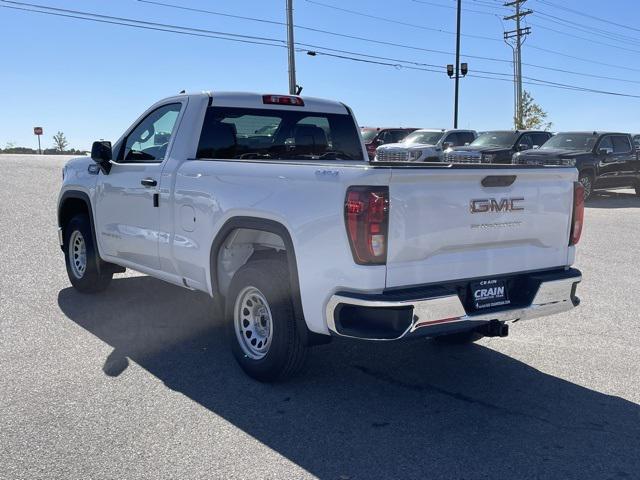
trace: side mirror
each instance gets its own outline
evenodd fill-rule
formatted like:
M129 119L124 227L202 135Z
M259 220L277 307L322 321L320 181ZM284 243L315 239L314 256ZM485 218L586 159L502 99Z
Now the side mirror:
M535 149L539 149L540 147L540 145L533 145L533 147L531 148Z
M97 141L92 144L91 157L93 161L97 163L104 174L108 174L111 168L112 153L112 149L111 142L107 141Z
M614 152L612 148L604 147L603 148L599 148L598 153L599 154L605 156L607 156Z
M529 145L525 144L519 144L517 148L518 151L523 151L527 150L531 148Z
M452 149L454 147L454 143L452 142L444 142L443 145L443 149L447 150L448 149Z

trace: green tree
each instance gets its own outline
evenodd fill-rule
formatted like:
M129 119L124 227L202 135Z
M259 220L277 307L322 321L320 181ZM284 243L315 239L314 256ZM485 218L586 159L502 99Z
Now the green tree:
M522 117L521 122L515 121L517 129L539 129L550 130L552 126L552 122L547 122L547 112L543 110L541 106L537 104L532 96L528 91L523 91L522 110Z
M69 144L63 132L59 131L58 131L56 135L53 136L54 143L54 147L57 151L61 152L65 151L66 148Z

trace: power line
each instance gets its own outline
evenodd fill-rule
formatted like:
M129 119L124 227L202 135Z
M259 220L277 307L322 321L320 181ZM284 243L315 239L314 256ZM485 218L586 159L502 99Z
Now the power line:
M93 13L47 6L24 2L9 0L0 0L4 3L9 4L29 7L43 9L54 12L61 12L69 14L82 15L88 15L92 17L123 22L134 22L153 27L162 27L178 29L210 34L225 35L231 37L235 37L247 39L267 41L283 41L272 38L232 33L187 27L146 21L142 20L130 19L123 17L112 16ZM5 8L12 8L8 5L4 5Z
M443 5L443 4L430 1L422 0L411 0L415 3L449 9L456 10L456 7L451 5ZM491 16L495 16L496 14L486 11L469 8L464 7L463 10L466 13L473 13L486 15Z
M47 11L10 5L5 3L33 5L9 0L0 0L3 4L0 7L27 12L94 22L147 30L165 32L198 37L216 39L281 48L286 48L284 40L265 37L257 37L198 29L192 32L189 27L142 21L121 17L113 17L86 12L70 11L75 13L67 13L56 8L57 11ZM429 64L423 64L406 60L401 60L333 49L306 44L296 44L302 46L308 46L318 50L297 49L298 51L314 55L321 55L365 63L389 66L398 69L407 69L442 74L442 66L432 65L438 69L428 68ZM578 86L558 83L540 79L531 79L524 83L578 91L605 94L633 98L640 98L640 96L630 94L591 89ZM507 74L496 72L485 72L486 74L499 76ZM511 81L503 78L486 77L487 79ZM357 58L349 55L355 55L368 58ZM481 76L472 74L475 78L485 78ZM374 59L376 58L390 61L384 62ZM252 38L260 38L268 41L261 41ZM232 39L222 35L233 35ZM99 18L90 18L91 14ZM339 55L340 51L347 55ZM55 8L42 6L41 8ZM403 66L402 63L411 63ZM217 34L211 34L207 32L214 32ZM337 53L328 53L332 51ZM389 63L393 61L398 63Z
M599 36L604 38L622 43L627 43L637 45L639 44L640 40L639 38L630 36L584 24L553 15L541 10L537 9L536 14L542 17L547 21L558 24L564 27L592 35Z
M640 32L640 29L635 27L604 19L600 17L588 14L581 11L576 10L563 6L561 6L547 0L537 0L541 3L566 11L588 18L619 27L634 31Z
M603 42L587 37L576 35L566 32L549 27L545 25L537 24L539 23L528 22L528 24L537 28L549 31L565 36L585 41L596 44L610 47L630 52L636 54L640 54L640 50L636 50L617 45L612 44Z
M453 54L452 52L434 49L425 48L412 45L386 41L337 32L301 25L297 24L294 28L303 30L366 42L381 45L391 46L425 52L440 54L449 56ZM175 4L150 0L137 0L140 2L152 4L175 9L194 11L214 15L229 16L236 18L253 21L270 23L285 26L285 22L280 22L244 16L232 15L215 11L202 9L196 9ZM466 55L464 57L501 63L506 63L511 64L510 60L474 55Z
M636 72L640 72L640 69L612 64L607 63L594 60L560 52L529 44L528 43L528 48L530 48L564 57L594 65L600 65L618 69ZM568 70L566 73L570 73Z
M308 3L335 10L381 21L419 29L452 35L456 35L456 32L440 29L425 26L387 18L369 14L332 5L323 3L315 0L304 0ZM501 40L497 38L489 37L480 35L464 34L461 36L491 41L496 41L500 42Z
M370 43L389 46L450 56L454 52L425 48L412 45L373 39L354 35L347 34L301 25L295 25L296 29L304 30L343 38L347 38ZM136 0L140 2L164 7L209 14L219 16L236 18L245 20L285 26L286 22L281 22L253 17L234 15L217 11L195 8L154 0ZM572 75L612 80L627 83L639 83L635 81L592 74L534 64L523 62L523 65L544 70L563 73ZM511 60L502 59L491 57L464 54L466 58L481 60L505 64L512 64ZM632 71L638 70L628 67L616 66L616 68ZM590 63L598 63L591 60L581 59ZM546 52L552 53L565 56L560 52Z

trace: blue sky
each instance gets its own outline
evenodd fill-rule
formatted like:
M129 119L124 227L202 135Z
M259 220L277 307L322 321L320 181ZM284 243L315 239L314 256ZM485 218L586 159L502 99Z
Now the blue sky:
M242 90L275 93L288 91L286 49L138 29L0 8L0 106L0 147L11 141L23 146L38 146L31 128L44 126L43 146L51 146L54 132L63 131L74 148L88 148L95 138L115 139L151 103L182 90ZM524 65L524 76L603 90L640 95L640 28L634 20L640 17L640 3L635 0L613 0L605 10L599 0L529 0L526 5L535 12L527 18L532 30L523 50L523 62L561 70L551 71ZM452 125L453 83L444 73L435 73L297 53L297 75L306 95L336 99L351 105L361 125L444 127ZM454 52L455 36L434 30L455 31L454 0L312 0L400 22L393 23L333 9L305 0L294 0L295 24L431 50ZM531 85L526 87L549 114L555 130L603 130L640 131L640 98L617 97ZM30 0L36 4L191 27L285 40L285 27L146 4L133 0ZM510 61L512 52L502 41L501 2L494 0L463 0L463 34L490 38L462 37L462 61L468 62L471 74L479 71L511 74L511 64L468 57L473 55ZM481 130L511 127L513 111L513 88L510 82L468 77L461 81L460 126ZM453 55L382 45L297 29L296 42L402 60L442 66L455 61ZM157 0L167 3L277 21L285 20L285 0L237 0L233 1L179 0ZM638 29L627 29L563 10L560 5ZM628 82L572 75L570 71L623 79ZM603 45L553 32L549 28L611 45ZM580 26L600 29L602 36L578 30ZM562 26L559 21L573 22L571 26ZM598 64L569 57L595 60Z

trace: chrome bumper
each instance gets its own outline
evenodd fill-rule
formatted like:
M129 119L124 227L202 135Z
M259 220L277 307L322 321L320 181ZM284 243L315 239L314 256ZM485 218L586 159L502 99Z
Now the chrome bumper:
M477 312L471 315L467 313L458 295L450 295L428 298L398 301L370 300L337 294L331 297L326 308L326 316L329 329L332 333L340 336L373 340L397 340L407 336L419 330L427 337L432 330L435 334L438 327L473 322L488 322L494 320L502 322L511 322L536 318L555 314L567 311L577 306L579 300L574 295L574 285L581 281L581 275L557 280L542 282L530 305L526 307L492 312ZM340 304L373 308L412 307L413 311L412 319L406 330L396 338L371 338L341 333L336 325L335 310Z

